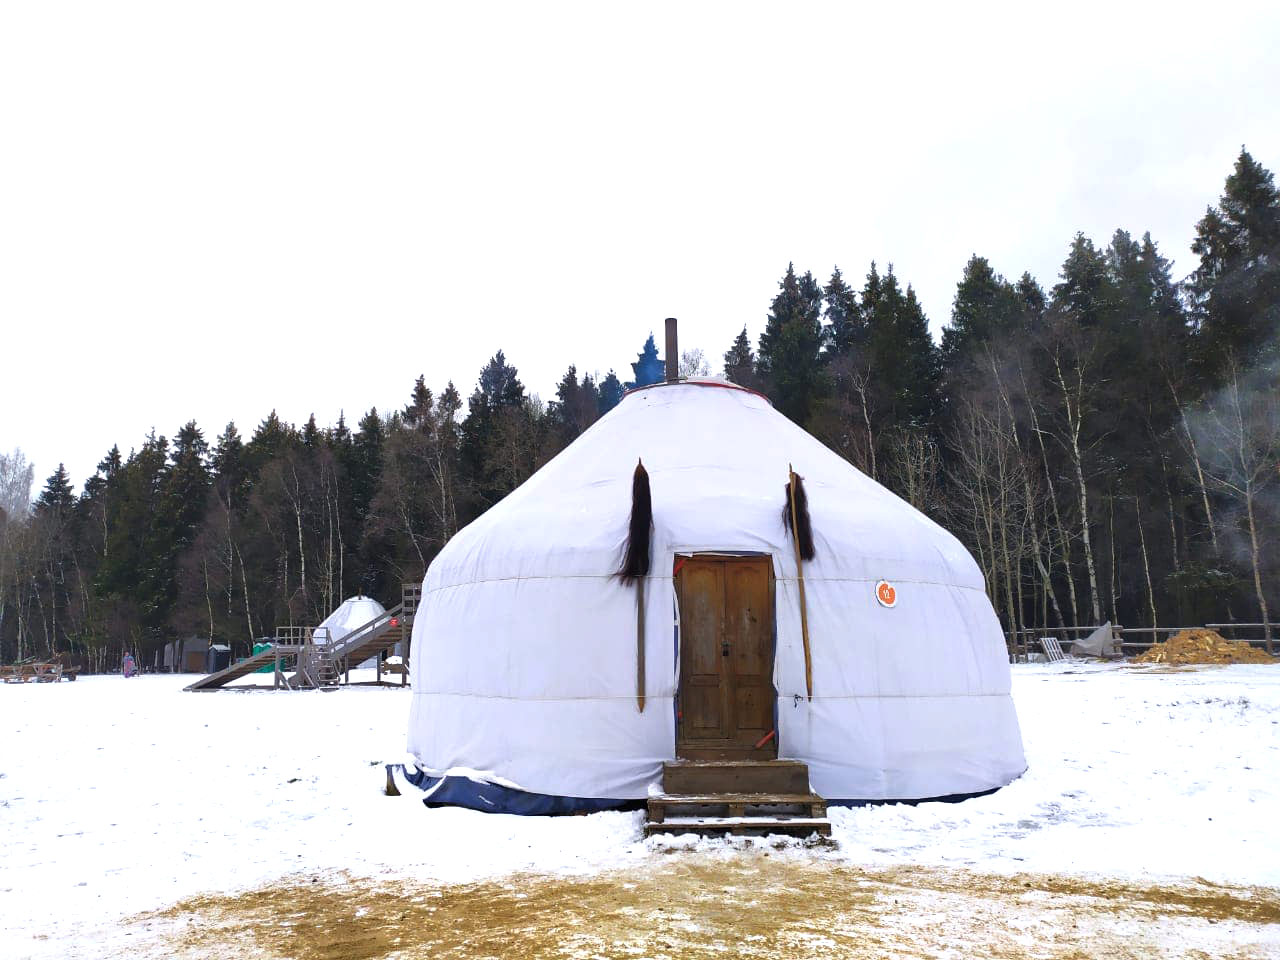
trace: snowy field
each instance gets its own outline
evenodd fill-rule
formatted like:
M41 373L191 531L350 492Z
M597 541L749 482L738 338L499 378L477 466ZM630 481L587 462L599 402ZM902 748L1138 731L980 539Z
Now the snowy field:
M149 676L125 680L113 675L60 684L0 686L0 955L17 958L137 956L132 919L193 896L253 890L278 882L463 884L548 874L580 881L622 870L705 868L752 856L760 846L682 839L644 842L639 811L547 819L488 815L456 809L427 810L414 797L385 798L383 763L402 761L409 699L406 689L355 687L332 692L231 691L184 694L189 677ZM774 849L775 859L884 872L916 866L1002 877L1025 874L1059 875L1137 884L1191 883L1280 889L1280 666L1229 666L1184 670L1070 663L1014 667L1014 691L1030 768L1021 779L994 795L958 804L833 809L834 847ZM1269 920L1249 933L1253 955L1280 955L1280 924Z

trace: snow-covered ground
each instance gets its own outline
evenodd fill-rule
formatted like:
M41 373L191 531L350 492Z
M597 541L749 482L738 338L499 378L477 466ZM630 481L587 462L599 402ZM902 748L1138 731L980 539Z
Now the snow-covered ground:
M91 956L121 919L198 893L242 890L285 877L348 875L456 883L528 872L585 874L654 861L675 846L725 855L724 844L642 841L638 811L566 818L517 818L453 809L427 810L414 797L386 798L382 764L402 760L409 699L405 689L356 687L330 692L235 691L184 693L189 677L147 676L138 678L86 677L74 683L0 686L0 953L22 957ZM1145 881L1201 878L1215 883L1280 887L1280 684L1280 666L1207 667L1189 671L1072 663L1015 666L1013 686L1030 768L1020 780L993 795L964 803L833 810L834 850L792 850L791 857L829 857L851 865L888 866L927 864L993 873L1067 873Z

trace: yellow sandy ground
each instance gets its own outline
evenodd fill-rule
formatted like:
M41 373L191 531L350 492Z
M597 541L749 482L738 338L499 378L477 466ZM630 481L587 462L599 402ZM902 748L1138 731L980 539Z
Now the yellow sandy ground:
M1001 876L935 869L863 869L789 855L754 851L722 856L674 854L628 872L582 877L525 877L461 886L331 878L285 884L234 896L196 898L139 920L131 956L295 958L299 960L381 960L385 958L671 958L853 958L971 956L1006 958L1280 957L1280 890L1222 887L1199 881L1175 886L1148 886L1057 876Z

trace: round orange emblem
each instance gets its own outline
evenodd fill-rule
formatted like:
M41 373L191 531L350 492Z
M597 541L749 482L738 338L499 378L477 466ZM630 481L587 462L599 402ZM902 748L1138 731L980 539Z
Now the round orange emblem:
M887 608L893 608L896 604L896 590L894 586L887 581L881 580L875 585L875 595L879 604Z

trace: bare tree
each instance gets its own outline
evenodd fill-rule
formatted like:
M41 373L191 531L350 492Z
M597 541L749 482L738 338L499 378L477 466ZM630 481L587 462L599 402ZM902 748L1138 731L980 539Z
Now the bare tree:
M1090 590L1091 611L1094 624L1102 622L1096 571L1089 529L1088 487L1085 477L1085 458L1086 448L1083 438L1085 421L1093 412L1090 396L1094 388L1091 378L1091 369L1094 357L1094 337L1067 318L1061 318L1055 326L1050 352L1053 376L1059 391L1062 416L1056 436L1068 455L1076 483L1080 514L1080 533Z
M1023 460L1010 424L971 399L962 403L951 445L952 463L947 473L952 496L950 504L957 526L968 533L969 542L975 546L992 601L998 610L1003 606L1007 629L1014 632L1020 625L1021 595L1021 569L1026 551L1028 534L1026 491Z
M922 512L931 514L937 512L940 474L940 458L937 445L924 431L904 427L894 431L889 440L891 487L914 507Z
M16 521L24 520L30 507L32 485L34 477L34 465L28 463L21 449L16 448L9 454L0 453L0 517Z
M1204 472L1215 486L1243 509L1256 597L1262 618L1267 652L1272 651L1272 633L1263 575L1264 560L1259 529L1264 517L1276 506L1267 495L1268 488L1280 478L1280 381L1277 368L1263 368L1243 375L1234 357L1228 357L1225 386L1207 399L1190 416L1192 434L1202 452Z
M874 378L865 359L852 350L836 357L830 364L833 392L820 407L809 427L817 436L872 479L878 479L877 445L880 440L878 414L873 388Z
M701 347L681 352L679 367L679 376L683 378L694 377L710 377L710 366Z

